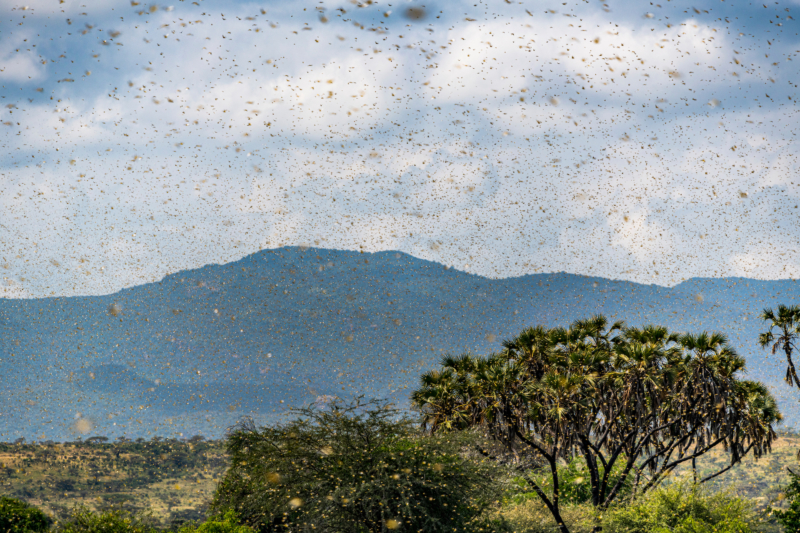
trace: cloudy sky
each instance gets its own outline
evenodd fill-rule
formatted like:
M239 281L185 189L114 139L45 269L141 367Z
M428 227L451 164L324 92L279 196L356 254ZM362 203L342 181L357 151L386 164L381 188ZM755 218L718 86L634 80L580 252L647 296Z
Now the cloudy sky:
M570 1L285 2L177 1L172 5L110 0L0 0L0 297L103 294L157 279L179 270L235 260L261 249L292 245L371 251L395 249L490 278L563 271L670 286L692 277L740 276L763 279L800 277L798 214L797 109L800 57L798 1Z

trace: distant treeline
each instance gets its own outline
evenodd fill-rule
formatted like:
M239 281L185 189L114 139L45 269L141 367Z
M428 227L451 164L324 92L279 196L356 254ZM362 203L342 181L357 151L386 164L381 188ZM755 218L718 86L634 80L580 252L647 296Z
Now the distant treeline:
M76 447L101 445L106 448L120 447L133 450L152 449L147 447L153 444L185 445L192 448L199 443L203 444L202 449L206 449L224 452L226 439L207 439L201 436L197 436L187 439L153 437L149 440L142 438L133 439L119 438L111 443L107 437L95 436L85 440L65 441L61 442L49 440L26 442L22 438L12 442L0 441L0 452L18 452L27 448L32 448L52 446L69 446ZM775 428L776 436L781 437L800 437L800 429L792 427Z
M67 444L75 445L90 444L132 444L153 443L196 444L200 442L217 442L222 443L225 439L207 439L200 435L196 435L190 438L168 438L153 436L149 440L142 437L134 439L130 439L126 437L117 437L113 442L107 437L98 435L84 439L80 437L73 441L59 441L47 440L26 442L24 437L19 438L11 442L0 441L0 446L35 445L42 445L46 446L50 445Z

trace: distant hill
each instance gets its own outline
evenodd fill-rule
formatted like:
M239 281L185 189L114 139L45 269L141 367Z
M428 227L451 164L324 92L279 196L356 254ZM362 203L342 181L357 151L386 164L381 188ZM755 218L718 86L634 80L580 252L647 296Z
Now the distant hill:
M487 353L501 348L500 342L532 324L561 325L597 313L635 325L659 322L677 331L721 330L748 361L749 377L769 384L791 426L800 423L797 406L800 392L783 384L784 362L757 347L756 339L764 324L756 317L765 306L800 302L800 283L791 280L762 281L739 278L693 279L671 288L561 273L495 280L462 272L398 252L367 253L292 247L258 252L235 262L176 273L157 282L102 296L13 300L0 298L0 441L74 439L76 434L137 437L183 433L217 438L243 414L262 422L271 421L289 406L333 396L391 397L404 404L421 371L436 365L445 352Z

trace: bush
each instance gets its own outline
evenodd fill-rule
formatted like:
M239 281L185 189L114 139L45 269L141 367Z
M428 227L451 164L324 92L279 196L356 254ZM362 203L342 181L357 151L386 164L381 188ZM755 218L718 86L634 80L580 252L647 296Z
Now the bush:
M113 510L97 513L83 506L72 510L70 518L56 524L57 533L157 533L151 519L138 517L130 512L119 510Z
M190 509L172 510L168 516L169 529L172 531L176 531L185 525L201 523L206 518L206 514L201 505L201 508ZM180 501L172 500L175 504L179 505Z
M0 533L42 533L47 531L54 520L38 508L23 501L8 497L0 497Z
M178 533L254 533L254 530L248 526L239 524L235 511L229 510L222 516L213 517L199 525L193 524L188 524L184 525L178 529Z
M776 510L774 514L778 520L785 528L785 533L800 533L800 476L790 471L790 483L784 490L785 495L788 502L788 509L782 510Z
M210 507L211 512L219 514L232 509L237 511L243 522L262 532L304 530L356 533L377 532L400 528L404 531L448 532L453 531L504 531L502 517L491 523L483 519L484 513L501 495L494 465L467 459L461 453L467 443L466 436L426 437L417 432L410 420L398 418L399 412L374 402L343 404L335 401L328 409L312 407L296 410L297 420L280 426L256 429L249 419L236 426L228 437L229 469L218 487Z
M679 481L663 486L632 502L609 510L603 521L604 531L610 533L750 533L757 524L757 514L752 503L724 492L711 494L704 487L691 484L684 481Z

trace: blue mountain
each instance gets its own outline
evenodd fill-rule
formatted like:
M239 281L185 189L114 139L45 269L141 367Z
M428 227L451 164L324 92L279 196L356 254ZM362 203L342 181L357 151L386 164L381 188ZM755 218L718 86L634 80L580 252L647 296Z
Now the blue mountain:
M334 396L388 397L405 406L421 372L434 367L445 353L488 353L501 349L501 342L531 325L557 326L599 313L631 325L662 324L677 332L720 331L747 360L749 377L768 384L780 403L788 425L797 425L799 392L783 383L784 361L757 346L757 336L765 327L757 317L763 308L800 301L800 283L791 280L763 281L740 278L692 279L671 288L562 273L538 274L506 279L488 279L398 252L363 253L311 248L290 247L257 252L236 262L174 273L155 283L128 288L113 295L32 299L0 299L0 440L71 440L80 435L143 437L201 434L215 439L245 414L264 424L277 420L288 408Z

